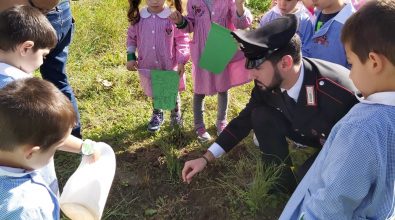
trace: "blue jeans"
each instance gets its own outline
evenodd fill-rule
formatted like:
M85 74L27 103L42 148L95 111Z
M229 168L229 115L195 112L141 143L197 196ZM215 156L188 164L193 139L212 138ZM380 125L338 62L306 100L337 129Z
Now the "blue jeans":
M56 31L57 32L58 42L56 46L46 57L43 64L40 68L41 76L42 74L43 79L47 80L51 82L70 99L77 116L77 124L73 129L72 134L77 137L81 138L81 133L80 118L76 99L73 90L68 82L68 78L66 72L66 65L68 56L68 52L69 46L72 40L72 36L74 31L74 23L71 12L70 7L70 1L66 1L59 4L56 8L46 14L48 19Z

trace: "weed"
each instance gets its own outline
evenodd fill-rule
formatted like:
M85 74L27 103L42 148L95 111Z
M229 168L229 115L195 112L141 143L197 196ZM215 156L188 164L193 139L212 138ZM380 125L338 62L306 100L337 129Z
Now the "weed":
M260 154L256 152L250 152L238 160L236 164L228 168L232 171L222 175L222 177L217 179L218 184L229 192L233 192L228 195L232 197L233 193L235 193L237 197L236 201L242 202L248 207L248 211L253 215L262 210L269 207L274 208L277 204L273 205L272 200L276 200L270 192L277 186L277 181L280 177L282 166L269 165L263 164Z

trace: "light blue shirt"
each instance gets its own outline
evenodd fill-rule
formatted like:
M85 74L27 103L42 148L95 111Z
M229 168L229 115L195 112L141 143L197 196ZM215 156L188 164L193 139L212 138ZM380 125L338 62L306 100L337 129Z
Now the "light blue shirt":
M9 83L17 79L27 78L28 77L32 77L32 75L24 72L21 70L20 70L13 66L3 63L0 62L0 88L2 88L5 86Z
M322 59L331 62L336 63L345 67L350 68L346 58L345 50L340 38L342 28L347 19L356 11L351 4L348 4L342 8L342 9L337 15L328 21L324 23L322 27L318 31L314 33L312 37L302 48L303 56L314 58ZM318 18L321 11L316 12L316 18ZM316 20L313 26L315 26L317 22Z
M25 72L15 67L5 63L0 63L0 89L4 87L8 84L15 80L20 79L31 77L32 77L32 74L25 73ZM46 181L48 186L49 186L53 193L59 196L59 190L54 163L53 158L52 158L49 164L48 164L44 167L38 170L37 171L41 173L42 178Z
M371 95L354 106L333 128L323 148L315 161L289 200L280 218L282 220L302 219L306 220L315 219L385 219L394 214L395 151L395 92L384 92Z
M314 32L312 23L310 19L309 13L302 3L301 2L296 5L297 9L297 11L293 14L298 18L299 22L299 25L297 30L297 34L300 36L302 44L302 48L309 40L312 36ZM269 22L282 16L280 11L277 5L276 5L263 16L260 21L260 28Z
M0 220L31 220L35 219L46 220L55 220L60 219L60 210L58 201L56 195L52 192L38 173L34 171L28 172L22 169L0 166Z

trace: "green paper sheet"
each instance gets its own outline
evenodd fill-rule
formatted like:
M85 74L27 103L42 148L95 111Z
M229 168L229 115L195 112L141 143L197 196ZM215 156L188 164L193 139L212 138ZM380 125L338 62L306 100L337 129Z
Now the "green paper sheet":
M154 108L157 109L162 109L171 110L175 108L179 84L179 76L177 72L173 71L151 70L151 79L153 96Z
M215 74L219 74L223 72L225 68L232 58L236 52L238 47L235 39L230 35L230 30L219 25L215 23L211 23L211 28L209 32L205 47L199 62L199 67L207 70Z

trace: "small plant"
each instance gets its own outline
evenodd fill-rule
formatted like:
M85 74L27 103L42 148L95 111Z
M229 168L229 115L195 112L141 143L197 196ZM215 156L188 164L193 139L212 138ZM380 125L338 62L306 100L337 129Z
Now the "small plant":
M168 143L164 141L160 141L159 146L162 151L164 155L164 160L166 164L166 166L170 175L170 179L174 181L178 181L180 179L181 167L181 166L180 162L178 158L178 151L172 143Z
M263 163L259 153L249 152L248 156L244 156L230 169L235 171L222 176L224 178L218 178L217 181L219 185L229 192L230 197L236 193L237 200L246 205L250 213L254 215L261 210L269 207L274 208L279 204L275 204L271 201L277 201L278 199L273 197L271 191L278 186L276 181L280 178L281 170L283 165L278 166L276 165L267 165Z

